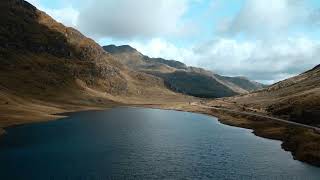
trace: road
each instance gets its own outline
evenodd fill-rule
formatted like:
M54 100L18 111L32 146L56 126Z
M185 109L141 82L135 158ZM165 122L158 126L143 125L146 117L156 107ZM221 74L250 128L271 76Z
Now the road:
M284 123L301 127L312 129L316 131L318 133L320 133L320 128L304 124L290 121L278 118L265 115L255 113L251 112L243 112L235 110L228 109L224 108L220 108L216 107L201 105L196 103L192 103L191 105L200 107L205 108L218 110L223 111L234 113L238 114L247 115L258 117L264 118L280 122Z

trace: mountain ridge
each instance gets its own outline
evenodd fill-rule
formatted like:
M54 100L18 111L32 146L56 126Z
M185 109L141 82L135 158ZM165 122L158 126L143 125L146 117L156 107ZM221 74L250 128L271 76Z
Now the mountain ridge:
M142 54L134 48L128 45L118 46L113 45L103 46L104 50L112 55L117 56L121 63L135 70L151 74L163 78L170 89L179 92L199 97L207 97L212 98L237 95L238 94L242 94L265 87L265 86L259 83L251 81L243 77L231 77L221 76L205 69L196 67L188 66L181 62L173 60L168 60L161 58L151 58ZM123 47L127 47L130 51L123 49Z

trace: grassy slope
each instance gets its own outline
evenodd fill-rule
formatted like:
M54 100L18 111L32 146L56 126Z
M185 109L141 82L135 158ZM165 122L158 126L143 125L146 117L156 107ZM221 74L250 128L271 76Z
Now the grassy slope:
M263 90L252 93L247 95L230 98L229 101L233 101L240 105L242 105L253 109L271 114L277 116L301 123L314 125L316 126L320 126L320 69L319 67L291 78L275 84Z

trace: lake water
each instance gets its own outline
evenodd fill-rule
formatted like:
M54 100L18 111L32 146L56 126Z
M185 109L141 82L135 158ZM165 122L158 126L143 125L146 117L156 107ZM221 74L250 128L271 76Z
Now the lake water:
M116 108L111 110L74 113L63 119L49 122L13 127L7 129L8 134L0 138L0 180L7 180L21 179L25 180L32 179L92 180L117 179L242 179L277 179L281 180L294 179L320 179L320 169L292 159L291 154L282 150L280 142L257 137L252 134L250 130L220 124L215 118L204 115L184 112L138 108Z

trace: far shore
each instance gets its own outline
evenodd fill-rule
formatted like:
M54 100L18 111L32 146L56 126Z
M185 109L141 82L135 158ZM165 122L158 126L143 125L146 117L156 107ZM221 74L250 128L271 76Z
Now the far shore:
M232 126L252 129L254 134L261 137L282 141L282 148L287 151L290 151L295 159L320 167L320 135L312 130L307 128L297 127L284 123L272 121L270 120L260 119L256 117L233 114L212 109L203 108L191 105L189 102L180 102L178 103L170 102L165 104L160 103L156 104L149 103L149 104L138 103L128 104L116 104L92 107L81 106L68 109L62 109L52 112L52 114L34 114L31 116L25 116L26 118L21 118L11 123L4 123L0 124L0 136L5 134L5 128L7 127L24 124L41 122L58 119L62 117L61 114L66 115L66 113L95 110L101 110L118 107L141 107L174 110L204 114L216 117L221 123Z

